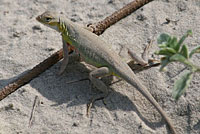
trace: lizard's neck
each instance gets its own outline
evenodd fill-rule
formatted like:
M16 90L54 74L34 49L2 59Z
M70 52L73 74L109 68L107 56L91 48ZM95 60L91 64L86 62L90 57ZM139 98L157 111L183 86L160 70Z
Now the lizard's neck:
M57 28L58 30L61 34L67 30L67 28L64 22L59 18L59 23L58 21Z
M62 37L67 43L71 45L72 43L71 39L70 39L66 24L60 19L59 20L59 21L57 25L57 31L61 33Z

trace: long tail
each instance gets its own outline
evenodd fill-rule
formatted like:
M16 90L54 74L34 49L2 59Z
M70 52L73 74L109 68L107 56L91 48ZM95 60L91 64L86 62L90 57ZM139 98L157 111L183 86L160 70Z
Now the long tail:
M120 71L116 73L119 74L120 77L136 88L146 99L150 101L152 105L153 105L166 121L170 128L173 134L176 134L175 128L174 127L170 120L170 119L161 107L149 92L146 87L142 85L137 77L132 71L130 72L127 70L124 72L125 71L121 72L123 71ZM128 74L126 73L125 72L127 71L129 72Z

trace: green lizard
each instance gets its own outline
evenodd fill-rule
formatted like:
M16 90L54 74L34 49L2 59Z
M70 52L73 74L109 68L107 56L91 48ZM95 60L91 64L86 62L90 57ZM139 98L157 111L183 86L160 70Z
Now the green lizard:
M93 85L100 91L104 92L105 96L109 93L106 85L98 78L107 75L114 75L120 77L136 88L146 99L150 101L166 121L168 124L173 134L176 134L175 129L169 118L157 102L148 91L146 87L141 84L141 83L129 66L124 62L118 54L111 50L110 45L104 41L99 37L91 32L75 24L63 16L49 11L47 11L40 15L36 18L39 22L49 27L54 29L60 33L62 37L63 46L64 54L64 59L61 65L60 73L62 73L67 65L69 56L68 55L68 49L71 47L75 49L80 55L82 60L89 64L90 64L98 68L89 74L89 78Z

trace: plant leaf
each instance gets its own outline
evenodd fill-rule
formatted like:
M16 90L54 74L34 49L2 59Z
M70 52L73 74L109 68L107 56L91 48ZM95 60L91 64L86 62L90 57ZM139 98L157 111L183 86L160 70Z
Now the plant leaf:
M169 60L172 61L178 61L184 63L186 62L184 61L188 60L183 56L180 54L176 54L172 56L171 56Z
M187 36L192 36L192 30L188 30L187 32Z
M182 55L180 54L176 54L174 55L169 58L170 62L174 62L172 61L176 62L180 62L188 66L188 65L193 68L195 67L191 62Z
M185 91L188 87L192 79L193 73L189 71L190 72L186 72L183 76L182 75L180 79L175 82L174 88L172 94L173 98L176 100L180 99L179 98Z
M181 45L186 38L191 35L192 35L192 31L190 30L188 30L186 34L182 36L178 43L177 44L175 48L176 51L179 51L181 46Z
M184 44L182 47L181 51L180 52L187 60L189 58L188 49L186 45Z
M157 44L162 44L168 42L168 41L171 37L167 34L166 33L162 33L158 38L157 40Z
M168 46L165 44L158 44L158 46L160 49L165 48Z
M165 57L161 59L161 64L160 71L163 71L165 67L166 66L170 63L169 58L170 57Z
M178 38L174 37L169 41L169 47L174 48L176 48L177 43L177 39Z
M197 47L190 52L189 57L190 58L191 58L193 54L198 53L200 53L200 46Z
M167 47L165 48L163 48L154 54L161 55L171 56L175 54L176 54L176 52L173 48Z

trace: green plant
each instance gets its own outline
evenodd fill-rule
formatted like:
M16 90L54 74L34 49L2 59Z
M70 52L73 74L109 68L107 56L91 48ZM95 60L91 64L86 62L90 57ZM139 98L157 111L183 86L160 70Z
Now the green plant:
M182 63L188 67L190 71L186 71L181 77L181 78L176 81L173 89L172 96L176 99L174 100L178 100L179 98L185 91L188 87L192 79L194 73L196 72L200 72L200 67L192 63L190 59L195 53L200 53L200 46L199 46L195 48L190 52L188 52L188 48L186 44L183 44L184 41L187 37L192 35L192 31L190 30L188 30L186 34L181 37L179 41L177 38L169 35L165 33L162 34L158 37L157 42L158 46L160 49L159 51L155 52L155 54L164 56L161 59L161 64L160 71L163 71L164 69L169 63L174 62L178 62Z

